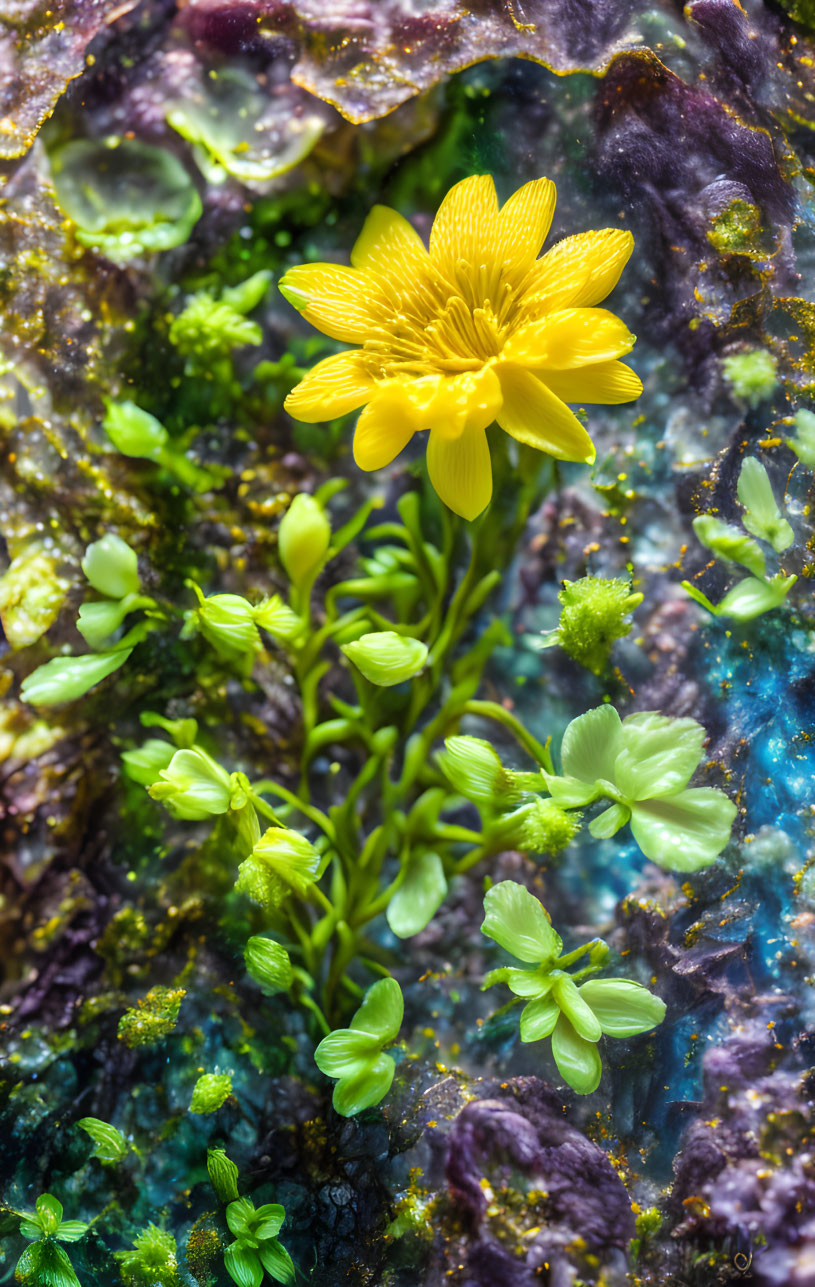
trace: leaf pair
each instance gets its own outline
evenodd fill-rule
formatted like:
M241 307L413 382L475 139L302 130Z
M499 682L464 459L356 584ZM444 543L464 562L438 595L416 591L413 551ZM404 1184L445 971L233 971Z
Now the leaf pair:
M608 838L629 821L634 838L645 856L659 865L673 870L694 871L711 863L727 843L737 810L730 798L716 788L688 788L687 784L702 758L705 729L690 718L672 719L651 711L632 715L621 721L616 709L608 705L595 708L571 722L565 731L561 748L562 776L543 774L554 801L563 807L585 806L605 796L614 803L590 823L589 831L597 838Z
M248 1198L239 1198L229 1203L226 1209L226 1222L237 1240L225 1249L224 1262L226 1269L238 1287L261 1287L265 1270L276 1282L289 1283L295 1279L295 1269L289 1254L276 1238L285 1218L285 1210L281 1204L265 1204L257 1208Z
M384 978L373 984L366 993L348 1028L335 1030L320 1042L314 1056L317 1067L326 1075L337 1080L333 1095L333 1107L341 1116L352 1116L380 1102L390 1089L395 1071L394 1059L383 1053L384 1048L396 1040L402 1022L404 1005L400 987L394 978Z
M535 965L535 969L501 968L491 972L484 981L485 988L503 981L515 995L526 1000L520 1023L520 1040L531 1043L551 1036L553 1055L561 1076L579 1094L589 1094L598 1086L603 1067L596 1043L603 1036L627 1037L648 1031L660 1023L665 1013L665 1004L637 982L618 978L599 980L590 978L579 987L576 979L599 968L594 962L608 951L602 943L589 944L566 957L560 957L562 943L539 900L517 882L505 881L493 886L485 896L482 932L520 960ZM563 967L587 952L591 965L573 977Z

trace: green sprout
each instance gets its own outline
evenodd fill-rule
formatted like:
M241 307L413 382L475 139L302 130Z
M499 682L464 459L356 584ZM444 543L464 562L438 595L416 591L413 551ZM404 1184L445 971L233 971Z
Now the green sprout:
M598 939L562 957L562 943L540 901L519 883L504 880L490 889L484 899L485 917L481 931L518 959L536 968L501 967L485 977L484 988L503 982L525 1003L520 1020L520 1038L526 1043L551 1037L552 1053L561 1076L578 1094L589 1094L597 1088L603 1070L597 1043L601 1036L627 1037L650 1031L662 1021L666 1008L664 1002L638 983L620 977L600 980L590 978L604 965L609 949ZM586 955L590 964L571 974L565 967Z
M778 383L776 358L765 349L753 349L725 356L722 363L724 376L733 393L752 407L756 407L773 393Z
M611 804L588 825L593 837L607 839L630 821L632 835L646 857L661 866L678 871L694 871L710 864L727 844L737 808L721 789L687 787L702 758L706 730L691 718L670 719L653 712L637 713L621 721L616 709L605 704L571 721L564 734L561 748L562 776L543 773L552 798L563 807L584 807L604 798Z
M108 1123L92 1117L85 1117L78 1120L77 1125L88 1134L95 1144L91 1156L105 1165L110 1165L121 1161L127 1156L129 1149L128 1143L120 1131Z
M724 523L711 514L696 516L693 522L694 531L701 544L708 548L721 560L743 566L753 574L732 587L716 606L698 588L686 580L681 583L688 595L715 616L726 617L745 623L779 606L784 600L797 579L796 575L785 576L781 573L771 577L766 576L766 556L756 541L746 536L735 525ZM744 460L737 487L738 497L744 507L742 521L748 532L768 542L776 553L784 552L794 541L794 530L781 513L774 496L766 469L757 459L750 457Z
M126 1287L177 1287L179 1280L176 1240L173 1235L151 1223L135 1237L132 1250L114 1253L120 1265L122 1279Z
M35 1212L19 1212L21 1219L19 1230L22 1236L31 1242L19 1258L15 1270L15 1278L22 1283L51 1284L55 1287L81 1287L66 1251L56 1244L63 1242L75 1242L82 1238L90 1227L87 1223L75 1220L63 1221L63 1206L52 1194L46 1193L36 1198Z
M327 1076L338 1080L333 1093L333 1107L338 1114L349 1117L379 1103L389 1091L396 1068L393 1059L383 1049L396 1040L402 1023L404 1005L401 990L395 979L388 977L379 980L370 987L347 1028L333 1031L320 1042L314 1056L317 1067Z
M623 578L611 579L588 575L574 582L565 581L558 595L562 607L559 625L545 637L544 647L558 645L577 662L598 676L607 669L614 642L630 633L633 624L626 618L643 602L643 594L632 592L630 583Z
M802 464L811 469L815 469L815 413L806 409L800 409L794 417L795 431L795 436L788 440L789 447L795 452Z
M230 1230L235 1236L235 1241L227 1247L224 1256L225 1267L238 1287L260 1287L264 1277L264 1270L275 1282L291 1283L295 1277L295 1268L289 1254L278 1241L276 1236L285 1220L285 1210L280 1204L264 1204L256 1209L248 1198L239 1198L229 1203L226 1209L226 1220Z
M105 399L106 412L102 426L108 439L120 453L130 458L149 460L159 465L174 477L176 481L196 492L207 491L220 480L219 467L202 468L188 459L182 447L171 440L169 433L157 418L130 400L118 401Z

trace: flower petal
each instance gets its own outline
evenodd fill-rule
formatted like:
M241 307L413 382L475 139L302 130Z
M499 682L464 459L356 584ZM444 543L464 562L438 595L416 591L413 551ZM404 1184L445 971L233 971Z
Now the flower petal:
M471 521L481 513L490 501L492 493L492 475L490 454L485 429L467 429L456 438L447 438L437 429L431 429L427 449L427 468L432 485L443 502L454 512Z
M593 462L596 453L590 437L572 411L534 375L520 366L510 363L503 363L497 368L504 400L503 405L496 418L500 427L519 441L546 452L559 459Z
M501 208L497 220L497 232L493 253L500 263L509 268L528 270L537 256L550 229L556 201L556 187L549 179L541 178L527 183L517 190Z
M640 396L643 387L640 378L630 367L617 360L610 360L583 367L576 371L546 371L543 377L547 385L556 396L566 403L612 404L628 402Z
M474 175L455 184L445 196L436 215L430 234L430 256L436 267L454 280L459 260L465 260L471 271L493 259L498 211L498 202L492 177L487 175Z
M500 382L492 367L484 367L478 371L466 372L439 380L433 396L424 402L422 427L428 427L445 438L458 438L466 430L484 430L496 419L502 404L503 396ZM419 386L429 382L417 381L414 386L416 393L411 393L412 401L417 402Z
M283 407L295 420L311 423L329 420L355 410L370 399L375 388L375 383L365 370L358 352L345 352L328 357L317 363L287 396Z
M386 206L376 205L368 215L351 253L351 262L354 268L377 274L388 279L389 284L400 280L409 285L420 274L427 274L431 269L429 255L419 235L409 222L398 212Z
M505 344L502 355L505 360L542 370L569 370L619 358L629 352L636 341L622 320L606 310L590 308L572 308L549 313L541 320L521 327Z
M578 306L592 307L605 298L616 285L635 244L631 232L617 229L601 229L568 237L551 248L535 266L525 292L525 303L549 311Z
M356 269L330 263L315 263L290 268L279 283L279 288L287 300L300 311L305 319L324 333L342 341L362 344L373 329L381 324L382 312L388 307L379 287L371 276Z
M647 858L665 868L680 871L694 871L711 864L728 842L737 807L724 792L714 788L691 788L665 799L652 799L636 803L632 806L631 829L635 840Z
M628 716L622 723L621 736L612 779L624 795L636 801L652 798L675 795L686 787L702 757L706 731L702 725L689 717L671 718L652 711L647 711Z
M366 471L376 470L390 464L408 443L419 426L419 417L409 398L399 386L398 382L380 385L374 397L364 409L357 423L353 443L354 459L359 468Z
M579 1094L588 1094L596 1089L602 1073L601 1059L595 1043L586 1040L578 1034L565 1015L561 1014L552 1033L552 1052L559 1071L564 1080Z

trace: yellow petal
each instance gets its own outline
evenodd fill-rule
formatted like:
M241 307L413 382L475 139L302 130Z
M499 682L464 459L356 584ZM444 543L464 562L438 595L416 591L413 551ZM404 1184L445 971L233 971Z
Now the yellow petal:
M554 183L544 177L523 185L501 208L497 222L497 233L494 253L499 262L507 267L525 271L529 269L539 253L551 226L556 200L556 189Z
M573 307L592 307L605 298L616 285L633 249L634 239L630 232L617 229L601 229L568 237L551 248L535 266L525 291L525 302L550 311Z
M333 355L318 362L289 394L284 403L285 410L295 419L311 423L328 420L354 410L369 400L376 385L364 369L358 351Z
M571 410L532 373L518 366L507 363L499 366L498 371L504 399L503 406L497 417L498 423L504 430L519 441L550 454L559 459L592 463L596 453L590 437Z
M547 314L541 321L528 324L515 333L504 346L502 357L507 361L516 362L539 369L569 369L616 358L628 353L635 343L635 338L621 320L606 310L590 308L574 308Z
M492 493L492 473L489 449L484 429L468 429L455 439L446 438L437 431L431 429L427 450L427 465L431 483L442 500L451 510L469 520L475 519L489 503Z
M498 204L492 176L471 176L453 186L445 196L437 213L430 234L430 257L441 271L454 279L459 260L464 260L472 270L494 259L494 250Z
M636 399L642 392L642 381L631 368L619 361L606 361L583 367L573 371L540 371L541 377L554 394L565 402L580 403L623 403Z
M351 263L355 268L378 274L389 279L397 279L409 286L417 275L429 273L431 267L428 253L419 235L406 219L397 212L385 206L378 205L373 207L351 252Z
M364 409L357 423L353 443L354 460L359 468L366 471L372 471L390 464L409 442L418 427L417 414L397 382L380 386L373 399Z
M288 270L279 284L279 288L289 302L300 311L306 320L327 335L346 342L363 344L373 328L380 325L385 302L380 289L370 276L356 269L328 263L316 263L294 267Z
M468 430L483 430L494 421L502 401L501 387L494 370L489 366L480 370L443 378L439 383L433 397L425 406L425 417L421 426L431 428L436 434L449 439L456 438Z

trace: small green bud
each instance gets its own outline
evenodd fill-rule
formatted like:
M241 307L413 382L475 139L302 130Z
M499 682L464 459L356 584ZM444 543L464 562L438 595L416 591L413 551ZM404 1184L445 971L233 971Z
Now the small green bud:
M61 1203L52 1195L47 1193L38 1197L35 1204L38 1222L45 1236L53 1235L58 1229L62 1221L63 1208Z
M559 626L545 641L545 646L559 645L579 664L599 675L607 668L614 642L630 632L632 623L625 618L644 600L642 594L632 592L628 580L587 576L573 582L565 581L558 596L562 608Z
M250 975L266 994L289 991L293 976L290 959L286 950L278 942L259 936L251 936L247 942L244 953L246 967Z
M198 1114L207 1114L218 1110L232 1092L232 1086L231 1077L227 1074L204 1074L199 1077L193 1090L189 1111Z
M236 788L233 775L228 774L217 762L198 747L175 752L168 766L160 771L159 778L149 788L150 795L164 804L176 818L188 820L200 820L209 816L226 813L230 807Z
M510 774L506 771L492 745L483 739L467 736L454 736L445 740L445 749L437 755L439 766L455 790L467 799L478 804L508 803L518 797Z
M302 628L302 622L300 618L288 605L284 603L280 595L275 594L252 609L255 623L274 637L286 641L295 637Z
M226 1203L238 1199L239 1195L237 1186L238 1174L238 1168L227 1156L223 1149L209 1149L207 1153L207 1168L210 1180L220 1201Z
M200 601L195 616L200 631L219 653L228 656L255 652L261 648L261 641L255 622L255 611L250 603L242 597L234 594L220 594L204 597L197 585L190 583Z
M774 356L766 350L754 349L730 355L724 358L722 364L725 379L734 394L748 403L752 407L758 406L763 400L771 396L777 385L777 365Z
M428 647L419 640L390 631L367 633L357 640L342 646L342 651L370 683L383 687L395 686L415 676L424 668L428 653Z
M497 845L529 852L555 854L566 848L580 829L580 815L564 811L552 800L535 797L511 813L503 815L485 830L485 839L493 848Z
M302 897L307 893L309 886L316 880L320 864L320 856L307 839L298 833L282 827L270 827L256 844L248 858L240 865L236 888L245 893L267 911L275 910L292 892Z
M113 599L121 599L128 595L138 593L140 587L136 553L117 535L110 533L88 546L81 564L84 573L92 587L101 594Z
M168 439L167 431L156 418L130 401L119 402L107 401L103 429L114 446L125 456L155 460L160 457Z
M315 498L305 493L299 493L295 497L281 521L278 534L278 547L281 562L293 584L299 588L308 588L320 568L327 552L331 537L330 523L323 507Z

